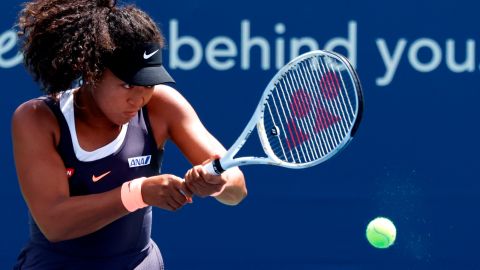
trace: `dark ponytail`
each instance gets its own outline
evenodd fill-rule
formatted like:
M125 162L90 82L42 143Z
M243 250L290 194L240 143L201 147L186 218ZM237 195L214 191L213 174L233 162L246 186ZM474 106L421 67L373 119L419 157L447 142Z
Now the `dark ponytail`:
M53 95L69 88L75 80L81 78L84 84L93 85L100 77L105 67L104 60L117 48L136 45L143 42L158 42L163 46L164 39L159 29L149 16L134 6L116 7L116 0L38 0L26 3L20 14L18 25L19 29L18 34L21 39L25 66L32 74L35 80L39 82L46 93Z

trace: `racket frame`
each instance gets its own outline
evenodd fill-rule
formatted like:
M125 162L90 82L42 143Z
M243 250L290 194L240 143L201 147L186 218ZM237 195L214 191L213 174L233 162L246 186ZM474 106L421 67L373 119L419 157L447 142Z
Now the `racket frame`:
M352 139L358 128L362 118L364 103L361 85L357 73L347 58L335 52L320 50L315 50L303 54L293 59L279 70L272 78L266 87L258 104L252 116L242 132L237 139L224 156L205 165L205 169L212 174L219 175L228 168L247 165L271 165L284 167L294 169L300 169L314 166L327 160L342 150ZM356 87L356 97L357 101L355 122L351 127L347 136L330 152L326 155L314 161L303 163L291 163L280 160L274 153L268 141L266 134L264 123L264 119L265 105L268 101L269 96L278 80L285 74L287 70L294 68L297 63L307 58L319 55L319 54L334 58L343 63ZM254 128L257 128L257 132L263 149L268 157L261 157L249 156L234 158L234 157L244 145L252 133Z

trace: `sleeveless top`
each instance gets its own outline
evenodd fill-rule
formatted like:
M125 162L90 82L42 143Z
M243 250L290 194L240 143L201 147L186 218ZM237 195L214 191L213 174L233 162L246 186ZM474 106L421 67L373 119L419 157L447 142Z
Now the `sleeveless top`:
M150 124L146 107L142 108L129 122L125 124L117 138L105 146L91 152L81 149L76 135L74 118L73 91L69 90L60 96L59 102L49 97L42 98L56 116L60 129L60 138L57 149L66 167L71 197L105 192L121 186L125 182L143 176L147 177L159 174L162 160L163 151L157 149ZM139 261L148 255L152 220L152 210L150 206L131 213L90 234L74 239L53 243L47 240L33 219L30 214L30 240L23 252L23 260L41 269L40 264L48 268L49 263L55 268L69 268L69 264L80 261L84 263L88 261L116 261L114 265L125 265L122 261L128 262ZM101 267L110 267L108 263ZM89 267L87 264L81 267Z

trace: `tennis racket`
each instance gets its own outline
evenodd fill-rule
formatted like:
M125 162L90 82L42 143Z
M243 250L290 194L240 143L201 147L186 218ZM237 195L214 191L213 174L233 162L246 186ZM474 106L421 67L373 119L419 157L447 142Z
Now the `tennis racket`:
M322 163L335 155L350 142L358 128L361 121L363 109L363 98L360 81L355 70L345 57L334 52L317 50L300 55L281 68L268 84L252 117L241 134L224 156L209 163L204 166L207 172L214 175L218 175L231 167L260 164L265 165L273 165L295 169L310 167ZM234 157L247 141L255 126L266 157L247 156L241 157Z

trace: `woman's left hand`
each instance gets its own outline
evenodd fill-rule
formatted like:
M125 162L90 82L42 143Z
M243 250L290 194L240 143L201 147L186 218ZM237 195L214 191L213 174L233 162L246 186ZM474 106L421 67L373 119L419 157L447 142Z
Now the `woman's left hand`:
M221 175L212 175L208 173L203 167L203 165L197 165L187 171L184 178L187 186L193 194L200 197L215 196L221 193L225 187L227 180ZM206 161L205 160L204 164L209 163L212 159L210 159ZM214 159L219 157L214 157Z

